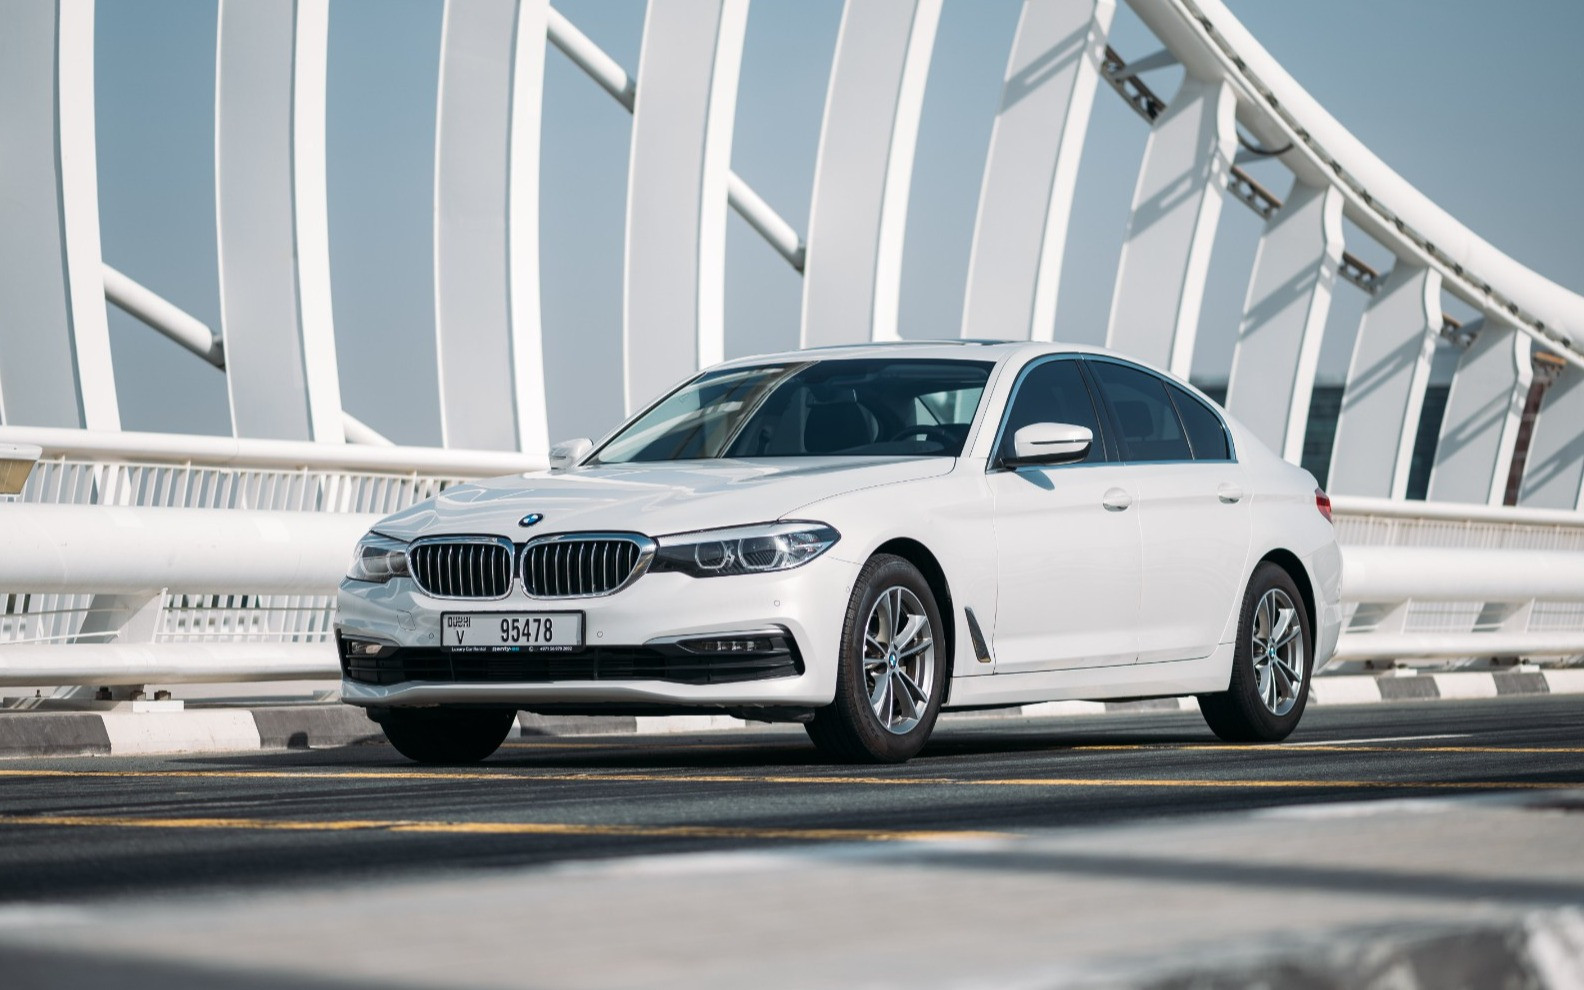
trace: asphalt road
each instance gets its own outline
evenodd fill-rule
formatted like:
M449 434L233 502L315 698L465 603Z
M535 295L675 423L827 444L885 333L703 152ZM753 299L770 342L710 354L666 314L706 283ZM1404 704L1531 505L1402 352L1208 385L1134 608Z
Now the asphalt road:
M56 759L0 762L0 902L70 904L131 895L243 892L314 885L464 876L511 867L659 854L851 843L873 844L1030 834L1056 829L1142 823L1249 809L1397 798L1552 792L1584 787L1584 701L1542 697L1311 709L1295 737L1279 747L1219 745L1195 714L1157 713L1035 720L986 718L944 724L924 755L901 767L852 767L823 764L798 728L680 737L564 737L514 742L477 769L435 769L413 766L385 746L223 757Z

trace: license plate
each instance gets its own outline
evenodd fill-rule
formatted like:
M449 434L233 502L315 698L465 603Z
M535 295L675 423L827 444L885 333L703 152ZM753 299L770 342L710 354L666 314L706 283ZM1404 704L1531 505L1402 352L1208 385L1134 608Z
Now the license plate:
M455 651L490 652L507 652L530 651L561 652L582 649L585 618L583 612L540 612L506 613L445 613L442 618L442 635L444 648Z

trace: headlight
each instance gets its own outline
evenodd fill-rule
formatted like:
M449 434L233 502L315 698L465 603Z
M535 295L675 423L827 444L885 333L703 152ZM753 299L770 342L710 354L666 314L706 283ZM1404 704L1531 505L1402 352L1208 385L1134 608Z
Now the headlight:
M375 533L369 533L358 542L351 565L346 576L350 580L380 583L388 582L392 577L406 577L410 575L406 553L409 544Z
M789 570L814 559L837 542L841 535L834 529L819 522L783 522L687 533L658 538L659 547L650 571L679 571L698 577L733 575Z

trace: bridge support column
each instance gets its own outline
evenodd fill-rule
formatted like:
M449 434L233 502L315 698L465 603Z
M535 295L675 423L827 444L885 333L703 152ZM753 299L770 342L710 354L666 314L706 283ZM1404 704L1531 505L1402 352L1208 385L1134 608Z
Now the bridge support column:
M0 422L16 425L119 430L120 420L110 352L102 273L97 187L94 105L94 9L92 0L12 0L0 4L0 191L0 381Z
M344 442L331 303L325 180L325 85L328 0L221 0L219 11L216 98L216 185L221 313L233 427L236 436Z
M1473 342L1461 357L1451 387L1441 428L1427 495L1428 500L1502 505L1519 427L1533 376L1530 338L1512 327L1486 318L1476 330Z
M964 306L963 337L1052 340L1067 226L1081 154L1115 7L1114 0L1067 3L1054 0L1025 0L1005 75L1000 106L992 132L980 196Z
M1301 462L1315 374L1335 282L1343 251L1342 196L1332 187L1317 188L1298 181L1286 202L1270 218L1259 242L1232 361L1226 408L1262 440L1293 464Z
M434 194L435 323L442 435L445 446L473 449L520 450L543 456L548 450L541 342L538 235L539 147L548 0L448 0L445 7L436 126L436 168Z
M1112 301L1106 346L1168 369L1183 379L1189 374L1206 278L1235 144L1235 97L1226 82L1205 82L1189 76L1153 127L1143 157Z
M748 0L650 0L639 67L629 170L624 310L625 402L631 413L698 368L722 361L724 354L724 274L728 183L738 81L748 13Z
M1562 367L1556 380L1547 388L1535 422L1519 492L1518 502L1521 506L1564 509L1584 509L1584 409L1584 369L1568 363Z
M1429 375L1431 359L1442 321L1439 272L1398 260L1380 291L1364 312L1346 380L1327 487L1334 493L1397 498L1405 498L1414 444Z
M902 255L909 194L919 120L942 0L848 0L844 11L827 92L808 231L801 345L815 346L897 338Z

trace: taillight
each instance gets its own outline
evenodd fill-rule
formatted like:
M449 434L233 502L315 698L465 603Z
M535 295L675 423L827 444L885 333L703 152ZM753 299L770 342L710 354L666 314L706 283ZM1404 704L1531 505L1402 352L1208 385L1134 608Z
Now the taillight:
M1316 508L1327 521L1331 523L1333 516L1331 499L1323 489L1316 488L1315 493L1315 498Z

